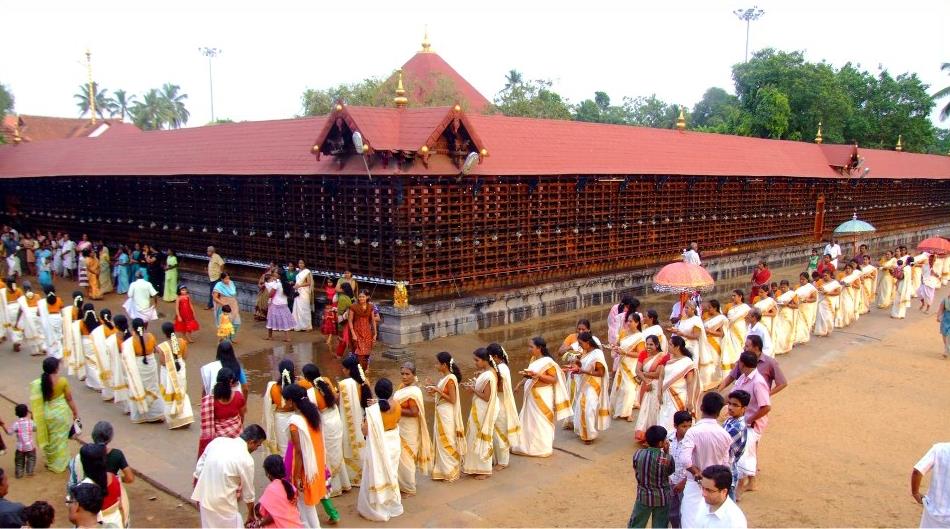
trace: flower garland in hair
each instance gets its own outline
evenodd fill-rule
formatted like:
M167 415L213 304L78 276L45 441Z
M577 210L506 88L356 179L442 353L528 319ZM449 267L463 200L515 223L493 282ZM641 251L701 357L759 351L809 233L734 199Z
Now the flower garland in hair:
M144 340L144 328L141 326L135 326L134 329L135 334ZM142 358L143 360L143 364L148 365L146 352L144 349L144 344L143 347L143 354Z
M84 314L84 319L86 315L92 314L98 321L98 318L95 311L93 310L86 310Z
M292 382L289 370L285 369L281 371L281 384L282 386L286 384L291 384Z
M107 323L112 324L111 317L107 314L105 314L101 316L102 321L103 321Z
M175 364L176 370L180 370L179 355L179 343L176 335L173 332L170 341L170 346L173 358Z
M368 382L361 364L358 363L357 366L359 375L361 379L361 383L364 384L368 384Z
M502 355L506 364L508 364L510 363L508 354L507 353L503 346L500 346Z
M497 364L491 355L487 355L489 356L488 360L493 369L495 369L497 372Z

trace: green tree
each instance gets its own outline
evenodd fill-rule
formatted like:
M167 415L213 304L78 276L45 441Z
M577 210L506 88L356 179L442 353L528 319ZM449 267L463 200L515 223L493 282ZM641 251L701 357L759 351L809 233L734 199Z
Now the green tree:
M131 119L131 115L130 111L136 100L136 95L128 94L125 90L119 89L114 92L113 100L114 102L113 108L112 106L110 117L117 117L123 121L127 118Z
M168 115L167 105L158 89L151 89L144 94L141 101L134 103L131 109L130 113L133 123L143 130L157 130L162 129L166 122Z
M933 96L934 99L941 99L950 96L950 84L936 92ZM948 101L941 110L940 115L940 120L943 121L950 115L950 101ZM941 70L950 72L950 63L944 62L941 66Z
M170 83L165 83L161 90L161 97L163 101L164 111L164 123L170 127L176 129L185 125L190 117L190 113L185 106L185 101L188 97L187 94L179 93L180 86Z
M107 89L100 89L97 83L92 82L92 90L95 95L95 113L99 118L104 119L106 114L111 112L115 104L114 100L109 96ZM81 84L77 93L73 96L77 101L77 105L80 109L80 118L90 113L89 84Z
M384 80L379 78L368 78L356 83L345 83L325 89L306 89L301 98L303 115L310 116L331 114L338 100L350 105L359 106L392 107L396 89L398 84L398 73L394 72L390 77ZM421 79L403 78L403 86L407 93L409 107L449 106L458 103L464 108L468 108L468 102L462 99L452 81L439 74L434 74L433 78Z
M674 128L680 108L676 105L667 103L659 98L654 93L647 97L640 96L635 98L624 97L623 107L629 124L654 128Z
M515 70L511 70L506 77L506 85L495 97L489 112L498 113L509 116L570 120L572 117L570 105L561 95L551 89L553 83L549 80L524 81L520 74Z
M2 123L4 117L9 113L13 111L14 107L15 99L12 93L6 85L0 83L0 123ZM2 134L0 136L0 143L4 142Z
M593 99L587 99L574 106L573 111L573 119L577 121L617 124L626 124L629 120L625 110L622 106L612 106L610 98L605 92L596 91Z
M751 122L753 134L760 137L767 137L775 139L781 139L789 129L791 110L788 97L779 89L771 86L767 86L757 90Z
M739 111L739 102L737 97L727 93L724 89L717 87L711 87L704 93L702 98L693 108L690 123L691 127L701 130L715 132L735 132L731 128Z

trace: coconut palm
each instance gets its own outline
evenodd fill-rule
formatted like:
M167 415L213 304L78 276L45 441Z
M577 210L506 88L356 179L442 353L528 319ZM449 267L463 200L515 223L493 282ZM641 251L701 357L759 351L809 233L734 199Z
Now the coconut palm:
M940 99L945 97L950 96L950 86L947 86L935 93L933 96L934 99ZM939 116L941 120L945 120L950 114L950 101L941 109ZM950 63L945 62L941 66L941 70L950 72Z
M114 103L110 117L117 117L123 121L127 118L132 119L131 110L136 101L136 95L128 94L125 90L119 89L114 92Z
M523 75L518 71L513 69L508 72L505 77L506 83L504 89L509 89L523 82Z
M165 83L161 90L161 96L165 101L167 108L166 118L165 122L171 128L179 128L187 123L190 116L189 112L185 107L184 100L188 98L187 94L179 94L180 86L169 83Z
M143 96L142 100L134 103L131 108L129 113L134 124L143 130L160 130L166 123L166 119L168 116L168 107L164 99L157 89L151 89Z
M111 112L115 105L115 101L109 96L107 89L99 89L98 84L94 82L92 84L92 90L95 95L95 110L98 117L104 119L106 113ZM74 97L77 101L77 106L81 109L80 116L84 116L90 112L89 95L89 86L83 83Z

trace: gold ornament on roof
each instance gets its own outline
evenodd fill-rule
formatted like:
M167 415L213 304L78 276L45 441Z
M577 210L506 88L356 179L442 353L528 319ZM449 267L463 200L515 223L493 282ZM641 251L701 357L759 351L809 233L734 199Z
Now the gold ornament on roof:
M421 46L420 53L432 53L430 40L428 34L427 27L426 25L424 32L424 37Z
M898 140L895 149L897 151L901 151L903 150L902 141L902 135L899 134Z
M402 70L398 70L398 76L397 87L395 91L396 96L392 99L397 108L402 108L406 107L408 103L408 99L405 95L406 91L403 84Z
M676 128L679 130L685 130L686 126L685 112L684 111L685 107L681 106L679 115L676 122Z
M823 142L822 131L822 123L820 120L818 124L817 134L815 138L815 143L820 144Z
M408 293L405 282L400 281L396 283L393 298L393 304L395 308L400 309L408 308L409 302Z

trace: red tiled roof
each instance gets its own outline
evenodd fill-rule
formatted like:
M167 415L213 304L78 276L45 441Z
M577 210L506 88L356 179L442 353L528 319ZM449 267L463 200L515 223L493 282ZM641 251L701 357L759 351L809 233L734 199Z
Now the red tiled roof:
M836 178L839 172L832 168L852 146L836 146L661 129L473 114L462 116L490 154L474 170L472 175L547 175L576 174L738 176L763 177L774 176ZM80 138L0 146L0 178L83 175L304 175L365 174L364 166L354 156L340 168L329 155L318 162L310 152L314 139L327 123L327 116L298 119L241 123L133 134L107 134L97 138ZM450 115L445 108L411 109L346 107L374 150L417 150ZM950 157L860 149L871 178L923 178L950 179ZM445 155L432 155L427 168L418 160L408 168L401 164L372 165L373 174L453 175L459 172Z
M435 52L418 52L402 66L404 79L413 86L413 90L408 96L411 101L421 101L425 99L425 95L438 87L438 81L440 77L450 81L454 86L460 97L467 103L466 107L468 111L473 113L482 112L490 105L490 101L486 98L465 79L450 65Z
M4 117L0 132L8 144L13 142L14 132L17 127L17 119L19 119L19 132L23 142L32 142L71 138L84 137L91 135L105 125L107 128L99 134L111 134L120 130L124 133L141 131L133 125L110 119L106 120L97 120L96 124L92 124L88 118L69 118L26 115L8 115Z

